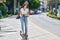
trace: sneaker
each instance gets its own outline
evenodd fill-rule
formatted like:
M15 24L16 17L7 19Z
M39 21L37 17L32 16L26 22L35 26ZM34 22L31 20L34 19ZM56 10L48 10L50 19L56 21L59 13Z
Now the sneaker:
M28 34L27 33L23 34L27 37L28 37Z
M24 37L24 33L21 31L20 30L20 34L23 38Z

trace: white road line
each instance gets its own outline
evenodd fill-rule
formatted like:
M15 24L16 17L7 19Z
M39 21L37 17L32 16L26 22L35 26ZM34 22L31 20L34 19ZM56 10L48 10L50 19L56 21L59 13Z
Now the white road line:
M56 35L55 35L52 33L40 27L29 20L29 22L33 24L34 26L33 27L38 29L41 30L42 30L54 36L55 37L56 37L60 38Z

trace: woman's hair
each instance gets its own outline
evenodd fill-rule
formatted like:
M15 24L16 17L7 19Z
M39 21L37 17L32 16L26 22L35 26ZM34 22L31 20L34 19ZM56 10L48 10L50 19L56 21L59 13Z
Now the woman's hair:
M22 7L23 9L25 5L27 5L27 8L29 8L29 6L27 4L23 4Z

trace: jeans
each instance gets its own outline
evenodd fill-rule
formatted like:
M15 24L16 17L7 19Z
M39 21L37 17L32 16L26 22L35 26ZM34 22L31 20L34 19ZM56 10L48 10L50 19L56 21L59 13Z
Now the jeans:
M21 16L23 17L19 18L21 19L21 29L23 33L26 32L27 34L28 30L28 17Z

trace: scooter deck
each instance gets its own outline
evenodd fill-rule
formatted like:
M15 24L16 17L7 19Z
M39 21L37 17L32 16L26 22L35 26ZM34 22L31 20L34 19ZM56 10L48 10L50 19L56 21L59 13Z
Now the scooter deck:
M20 32L20 36L23 38L20 40L28 40L28 35L24 34L21 34L21 30Z

